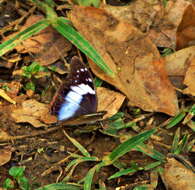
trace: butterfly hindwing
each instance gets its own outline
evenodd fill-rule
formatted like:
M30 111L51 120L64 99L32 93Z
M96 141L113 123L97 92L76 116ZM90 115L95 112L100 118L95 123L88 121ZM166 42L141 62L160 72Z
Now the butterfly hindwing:
M72 58L70 68L70 73L64 83L58 91L54 97L51 107L52 114L56 115L60 121L63 120L67 120L71 118L96 112L97 108L97 101L96 92L93 84L93 80L91 74L87 68L84 63L82 63L76 56Z

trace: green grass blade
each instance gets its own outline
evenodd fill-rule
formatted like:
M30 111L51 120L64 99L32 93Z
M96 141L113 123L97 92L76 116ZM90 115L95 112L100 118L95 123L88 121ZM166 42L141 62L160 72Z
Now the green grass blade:
M108 178L108 180L123 176L123 175L127 175L131 173L134 173L140 170L149 170L154 168L160 165L161 164L163 163L159 161L155 162L154 162L147 165L143 167L133 167L121 170L117 172Z
M73 160L70 162L69 163L65 169L65 171L68 171L72 166L77 165L83 162L88 161L98 161L100 160L96 157L83 157Z
M81 157L83 158L76 159L70 162L66 168L65 169L66 173L68 170L69 172L66 176L63 180L63 182L65 182L69 181L69 180L72 175L72 174L77 166L78 165L83 162L90 161L98 161L98 158L94 157ZM70 167L72 169L69 171Z
M136 150L142 152L143 154L147 154L146 155L151 157L152 158L161 162L164 162L166 158L164 155L156 150L149 147L145 144L144 143L140 143L140 145L137 145L135 148Z
M70 41L85 54L97 64L104 72L113 77L114 75L113 71L107 66L102 58L95 49L91 46L89 42L82 37L70 24L67 24L67 20L62 17L58 17L55 22L55 23L52 24L55 29L62 35Z
M95 88L96 87L101 87L103 83L103 80L99 79L101 78L95 77L93 81L94 81Z
M180 134L180 128L178 128L175 133L172 145L171 149L171 153L176 153L177 152L178 144L179 146Z
M91 157L88 151L77 141L73 138L71 137L64 131L64 133L68 139L72 142L74 146L76 146L85 157Z
M195 143L195 139L192 139L188 144L186 148L186 152L190 152L188 151L194 152L192 150Z
M90 169L85 177L84 182L84 190L91 190L91 188L93 177L96 171L100 171L99 170L103 165L100 163L94 166L94 167Z
M190 124L188 123L192 122L192 118L194 117L195 113L195 104L193 105L192 106L189 110L188 113L185 117L182 123L182 124L186 125L184 124Z
M175 153L178 154L179 154L186 151L188 143L188 142L190 135L189 134L185 134L182 139L180 143L179 142L178 150L176 151L179 151Z
M166 128L169 129L175 126L185 117L186 113L184 112L182 112L180 113L170 120L171 121L167 124Z
M117 112L117 113L108 119L111 121L112 121L116 120L125 116L124 112Z
M131 168L126 168L128 169L124 169L118 172L117 172L108 178L108 180L109 180L120 177L124 175L128 175L128 174L137 172L139 169Z
M23 41L27 39L33 35L37 34L38 33L42 30L46 28L46 27L50 25L49 24L48 20L44 19L32 25L21 32L17 34L17 35L10 39L6 41L1 44L0 45L0 56L4 55L6 53L11 50Z
M36 189L37 190L81 190L78 186L70 184L58 183L54 183L56 184L50 184L40 188Z
M116 148L107 156L106 155L104 162L105 160L106 164L110 165L111 164L115 161L120 157L127 153L128 152L132 149L137 145L140 143L144 142L146 140L153 134L156 132L156 129L151 129L153 130L146 131L140 134L129 139L123 143L121 144Z
M189 112L190 114L195 115L195 104L193 104Z
M70 161L66 167L65 170L66 172L70 170L69 169L73 166L77 165L82 162L80 159L76 159L71 161Z
M48 20L52 21L52 20L57 18L57 15L54 9L55 4L54 2L50 0L46 0L45 2L41 2L40 0L31 0L36 6L43 10L44 14L45 13Z
M148 187L147 183L146 185L141 185L134 188L132 189L135 190L148 190L152 188Z
M160 161L156 161L158 162L154 162L147 165L142 168L145 170L150 170L162 164L162 162Z
M191 122L190 120L187 124L190 129L194 132L195 132L195 122L191 120Z
M76 3L82 6L90 6L99 7L101 1L99 0L75 0Z
M85 177L84 184L84 190L91 190L91 187L94 174L95 174L97 164L96 166L90 169Z

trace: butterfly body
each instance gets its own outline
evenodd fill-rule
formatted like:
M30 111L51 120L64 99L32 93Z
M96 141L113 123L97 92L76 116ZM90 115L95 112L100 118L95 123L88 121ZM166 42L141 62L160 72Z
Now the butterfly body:
M59 121L64 121L76 117L83 115L94 113L97 111L97 98L95 89L93 83L92 75L91 74L85 65L85 64L80 61L77 57L73 57L71 61L70 70L70 74L68 75L66 80L62 85L55 95L52 102L51 103L51 110L52 114L56 115Z

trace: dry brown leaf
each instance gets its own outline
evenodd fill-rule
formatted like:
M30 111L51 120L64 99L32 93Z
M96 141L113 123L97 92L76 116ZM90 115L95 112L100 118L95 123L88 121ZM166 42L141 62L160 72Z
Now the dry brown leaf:
M98 51L104 59L106 63L117 75L113 78L108 76L93 63L90 65L93 71L97 76L118 88L128 97L131 105L136 106L148 111L154 111L163 112L174 116L178 111L177 99L171 84L168 79L165 70L163 61L160 58L159 52L151 41L144 34L127 22L120 21L111 15L105 12L104 10L90 7L83 7L75 6L71 13L71 20L80 33L83 34Z
M156 23L154 23L154 25L150 30L148 33L148 34L150 38L157 46L162 47L167 47L174 48L175 50L176 44L176 34L178 27L181 22L184 13L190 5L191 4L189 1L183 0L178 0L174 1L168 1L168 3L164 11L162 6L161 9L162 11L163 9L163 17Z
M189 61L195 56L195 46L193 46L177 51L176 52L165 57L165 61L166 69L169 77L170 76L184 76L189 65Z
M183 92L184 93L189 94L193 96L195 96L195 56L191 61L186 73L184 81L184 84L188 87L184 89Z
M38 34L34 36L33 36L26 40L21 44L16 47L17 50L22 53L29 52L35 53L36 59L35 57L35 61L37 61L42 65L49 65L53 63L59 59L67 55L67 51L71 50L72 44L68 41L56 31L51 27L47 27L47 28L43 30ZM44 18L43 16L37 15L31 15L27 20L25 24L21 29L21 31L22 31L33 24Z
M5 164L10 161L12 153L12 150L13 148L9 146L7 147L1 148L0 151L0 166L4 165Z
M183 81L187 70L190 64L191 59L195 56L195 46L193 46L177 51L176 52L165 57L165 64L168 75L173 85L177 87L178 88L182 89L184 88Z
M194 190L195 188L195 175L192 171L188 169L182 164L173 158L168 158L168 163L165 164L165 167L163 175L163 180L166 186L170 188L170 189L179 190Z
M162 1L157 1L139 0L135 0L130 3L126 6L111 6L105 5L101 7L106 10L116 16L116 17L126 21L132 24L141 30L142 32L147 33L150 38L157 46L162 47L166 47L175 48L176 44L176 33L179 25L183 17L184 12L186 12L191 3L185 0L179 0L175 1L171 0L168 1L166 7L163 6Z
M49 109L48 105L38 102L35 100L31 99L29 100L25 100L20 107L13 108L11 115L15 122L27 122L36 127L47 126L43 123L53 123L56 121L49 113Z
M177 33L177 49L181 49L188 46L193 45L195 45L195 5L192 5L188 6L184 13L183 18L178 28Z
M113 91L106 88L100 87L97 88L98 106L98 111L106 111L107 113L108 114L104 115L104 119L112 116L117 113L125 99L125 96L122 94L118 92Z
M119 19L122 20L126 21L132 24L138 28L143 32L146 32L151 26L155 19L160 17L161 16L157 15L158 12L161 7L158 7L160 6L160 2L154 4L153 2L146 0L135 0L137 1L133 1L127 5L123 6L114 6L105 4L100 7L104 9Z

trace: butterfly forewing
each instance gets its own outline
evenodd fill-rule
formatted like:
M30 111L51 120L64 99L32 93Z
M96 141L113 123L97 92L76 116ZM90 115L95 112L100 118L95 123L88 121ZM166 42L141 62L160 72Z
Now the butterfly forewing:
M93 84L93 80L91 74L85 65L85 64L80 61L77 57L73 57L71 61L70 69L70 73L67 78L65 82L62 85L54 97L54 98L51 105L51 112L58 117L58 120L67 120L71 118L96 112L97 110L97 99L95 89Z

